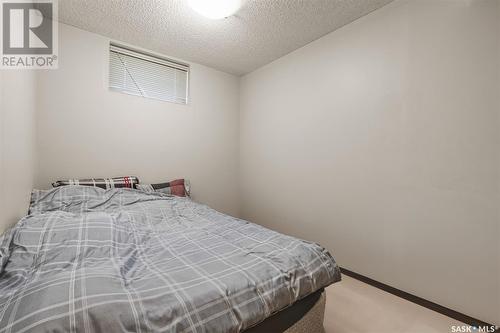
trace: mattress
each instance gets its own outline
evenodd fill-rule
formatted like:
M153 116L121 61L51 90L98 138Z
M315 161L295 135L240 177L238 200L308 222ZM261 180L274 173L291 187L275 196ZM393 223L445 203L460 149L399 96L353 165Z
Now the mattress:
M30 214L0 238L0 333L53 331L82 332L240 332L255 326L276 313L340 279L340 271L335 261L327 250L319 245L282 234L252 223L223 214L189 199L157 193L146 193L131 189L103 189L81 186L65 186L46 191L33 191Z

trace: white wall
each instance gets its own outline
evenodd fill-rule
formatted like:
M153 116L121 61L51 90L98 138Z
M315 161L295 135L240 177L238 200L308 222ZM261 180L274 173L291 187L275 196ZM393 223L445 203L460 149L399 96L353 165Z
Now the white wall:
M27 214L31 191L33 187L33 181L35 165L34 137L35 119L36 84L35 71L0 70L0 193L0 234Z
M275 229L318 242L328 247L342 266L388 284L491 323L500 324L499 230L500 110L498 78L500 2L496 0L401 0L393 3L306 46L244 77L241 84L241 158L242 216Z
M159 182L180 178L187 178L191 180L194 199L233 215L239 215L238 186L238 165L239 81L237 77L196 64L191 64L190 89L190 102L188 106L147 99L109 91L107 87L108 51L110 39L62 24L60 24L60 45L59 70L42 72L38 77L39 99L37 134L38 166L35 185L39 188L49 188L51 182L60 178L107 177L126 175L137 175L142 182Z

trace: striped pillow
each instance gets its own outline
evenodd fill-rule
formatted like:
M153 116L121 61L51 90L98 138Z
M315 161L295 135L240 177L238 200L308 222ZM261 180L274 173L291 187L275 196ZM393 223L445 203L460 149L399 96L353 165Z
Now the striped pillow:
M148 193L157 192L165 194L184 197L186 196L190 197L190 188L189 181L182 179L172 181L158 184L138 184L136 188L143 191Z
M127 177L106 178L84 179L77 179L59 180L51 184L54 187L73 185L90 186L106 189L119 188L135 188L139 183L139 179L134 176L125 176Z

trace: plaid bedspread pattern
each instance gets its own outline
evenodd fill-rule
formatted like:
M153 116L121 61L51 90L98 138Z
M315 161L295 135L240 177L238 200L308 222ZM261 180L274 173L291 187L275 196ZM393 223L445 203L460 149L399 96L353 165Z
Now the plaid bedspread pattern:
M139 179L134 176L124 176L126 177L104 178L78 179L59 180L51 184L54 187L73 185L88 186L98 187L103 189L122 188L135 188L139 183Z
M316 244L297 239L221 213L185 198L128 189L103 190L95 187L65 186L46 191L33 191L30 214L0 238L0 333L49 332L240 332L313 292L341 279L338 266L327 250Z

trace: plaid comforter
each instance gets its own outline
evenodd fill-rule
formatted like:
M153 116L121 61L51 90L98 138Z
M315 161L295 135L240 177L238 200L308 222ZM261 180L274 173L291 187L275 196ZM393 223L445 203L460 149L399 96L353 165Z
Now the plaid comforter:
M340 279L339 269L330 254L318 245L287 236L248 222L228 216L184 198L155 193L145 193L131 189L104 189L82 186L65 186L46 191L34 191L29 215L0 238L0 333L51 332L239 332L261 321L307 295Z

